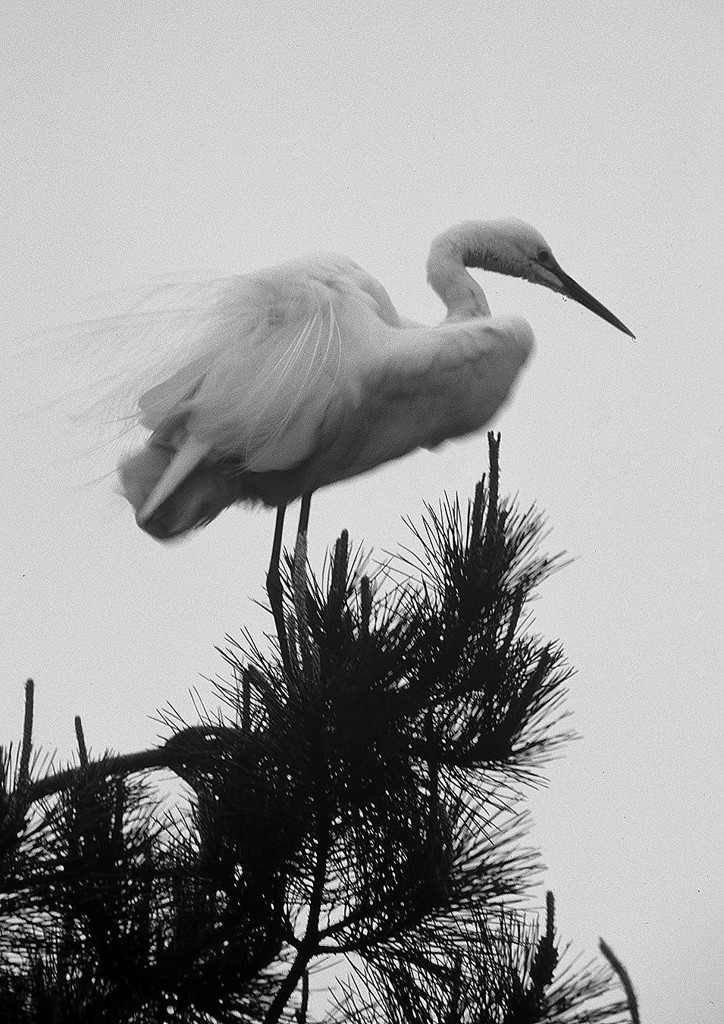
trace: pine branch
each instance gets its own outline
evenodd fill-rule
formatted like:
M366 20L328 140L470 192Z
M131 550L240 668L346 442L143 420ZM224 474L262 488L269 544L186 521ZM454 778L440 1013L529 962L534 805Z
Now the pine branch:
M51 773L28 784L27 797L29 801L35 802L59 793L83 779L88 771L92 770L95 776L100 778L117 777L158 768L169 768L176 769L184 765L189 757L181 751L165 746L126 754L106 755L101 759Z
M631 1016L631 1024L640 1024L640 1019L637 999L634 988L627 970L608 945L603 939L599 939L599 945L600 951L608 961L620 981L626 995L628 1008Z
M24 722L20 760L17 785L17 792L23 797L30 784L30 765L32 746L33 712L34 706L34 683L32 679L28 679L26 684L25 697L25 707Z
M568 967L555 932L552 895L542 929L522 913L522 900L540 868L538 854L527 846L528 821L514 792L564 738L557 725L569 672L559 646L530 634L527 607L536 588L562 561L538 553L544 522L534 509L522 513L499 495L499 437L489 436L490 468L465 511L457 498L429 507L414 533L421 550L369 574L365 560L343 531L319 580L306 565L306 523L301 523L295 551L268 580L280 654L264 654L247 633L221 650L234 679L214 685L221 707L208 711L196 696L190 723L171 705L159 715L171 737L157 749L90 759L80 718L75 720L79 765L39 776L32 750L32 685L26 691L25 718L17 772L4 754L0 810L0 950L0 1007L30 1007L23 1023L161 1022L171 1014L178 1024L274 1023L309 1016L309 973L320 958L334 954L352 957L367 993L351 989L335 1020L400 1024L622 1024L624 1011L638 1024L634 992L621 964L608 957L627 993L631 1009L607 999L612 977L598 966ZM185 785L178 806L162 814L148 784L156 769L171 769Z

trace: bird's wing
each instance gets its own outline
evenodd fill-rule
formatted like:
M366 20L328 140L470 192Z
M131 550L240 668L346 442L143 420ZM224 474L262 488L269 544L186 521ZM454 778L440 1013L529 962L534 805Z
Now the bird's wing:
M291 264L224 283L196 346L188 346L184 361L177 371L144 392L139 401L141 424L161 438L182 422L197 462L213 452L213 457L232 460L249 473L288 469L310 457L333 395L348 372L349 352L355 352L354 366L359 362L360 352L383 319L390 322L396 315L382 287L365 287L371 279L349 261L333 257ZM345 378L344 387L353 390L354 383Z
M154 432L174 416L184 415L189 400L193 397L209 368L210 360L199 357L184 365L170 377L145 391L138 400L139 418L141 425Z
M390 332L390 346L371 366L365 380L365 418L370 425L365 432L364 445L357 454L357 472L408 453L419 447L433 448L450 438L467 434L483 428L511 395L514 385L534 346L532 329L524 320L512 317L496 317L491 319L478 318L434 328L413 328Z

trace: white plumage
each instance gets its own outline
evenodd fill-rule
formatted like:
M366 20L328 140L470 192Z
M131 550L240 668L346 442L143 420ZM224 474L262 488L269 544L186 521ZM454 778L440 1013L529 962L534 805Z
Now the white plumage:
M540 234L517 220L460 224L434 241L428 263L428 280L448 307L447 319L438 327L425 327L400 318L384 288L351 260L334 255L298 261L214 284L215 299L206 315L196 321L174 371L140 396L137 413L140 424L151 433L143 449L120 462L119 471L123 492L134 508L139 525L159 539L168 539L212 520L224 507L239 501L258 501L276 508L319 488L359 474L422 447L433 448L448 439L481 429L505 402L534 345L529 325L520 318L491 316L482 290L465 268L471 266L522 276L571 296L629 334L628 329L562 272Z

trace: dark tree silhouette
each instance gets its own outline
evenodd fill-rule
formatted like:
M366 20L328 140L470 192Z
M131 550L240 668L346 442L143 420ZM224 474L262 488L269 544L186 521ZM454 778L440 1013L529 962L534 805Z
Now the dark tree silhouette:
M9 1024L311 1022L310 975L320 963L343 959L348 966L324 1020L400 1024L618 1024L638 1020L631 982L610 949L598 965L570 962L555 930L552 895L541 925L523 910L523 898L541 868L528 842L522 792L563 738L561 704L569 674L560 647L531 633L527 606L533 592L562 561L538 553L543 521L535 510L524 512L498 496L498 439L489 434L490 469L464 514L456 499L430 508L414 531L417 544L370 577L343 532L320 582L307 569L304 533L286 567L283 660L265 655L248 636L222 650L234 679L215 688L222 708L189 725L170 707L163 715L171 736L159 749L90 761L78 719L79 765L53 772L31 755L32 683L27 690L25 729L19 753L3 753L0 802L0 1019ZM175 809L160 801L158 771L177 777ZM625 1001L611 994L617 973L624 985Z

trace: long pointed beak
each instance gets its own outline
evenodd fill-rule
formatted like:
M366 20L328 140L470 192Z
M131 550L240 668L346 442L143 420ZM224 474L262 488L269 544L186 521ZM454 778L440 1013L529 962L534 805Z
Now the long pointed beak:
M561 284L560 292L582 305L630 337L635 338L634 334L614 315L603 305L562 270L557 265L554 272L559 279Z

